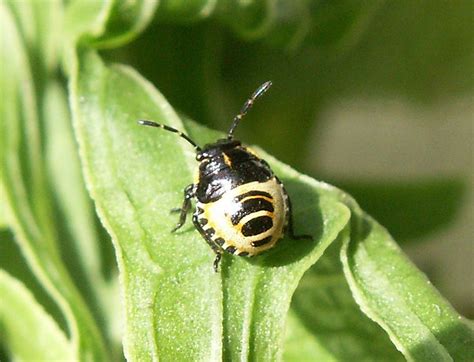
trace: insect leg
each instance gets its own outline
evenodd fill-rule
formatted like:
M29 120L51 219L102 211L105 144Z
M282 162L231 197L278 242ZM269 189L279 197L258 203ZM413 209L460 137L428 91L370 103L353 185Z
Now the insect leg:
M209 245L216 255L213 264L214 271L217 272L220 261L222 257L222 250L212 239L206 232L199 223L198 219L196 215L194 215L193 218L193 223L196 228L200 233L207 243Z
M175 211L173 210L180 211L180 215L179 220L177 224L172 230L173 233L183 226L184 222L185 224L187 214L191 206L191 200L195 195L195 185L193 184L189 184L184 190L184 198L183 203L181 208L177 210L175 209L170 210L173 212Z

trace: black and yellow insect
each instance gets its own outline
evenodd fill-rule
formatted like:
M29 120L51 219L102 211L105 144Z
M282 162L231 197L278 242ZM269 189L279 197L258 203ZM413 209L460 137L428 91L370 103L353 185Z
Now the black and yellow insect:
M223 251L240 256L254 256L273 247L285 233L294 239L311 238L307 235L295 236L293 229L291 203L284 186L274 174L266 161L260 158L250 149L241 145L240 141L234 139L233 133L240 121L256 100L271 87L270 81L261 85L244 104L239 114L235 116L226 138L218 140L201 148L185 134L171 127L146 120L137 121L141 125L156 127L176 133L190 143L196 149L196 159L199 164L194 183L187 186L184 191L184 201L181 208L175 210L180 212L179 221L172 232L179 229L185 222L187 214L191 207L192 198L197 200L193 217L194 225L215 253L214 270L217 271Z

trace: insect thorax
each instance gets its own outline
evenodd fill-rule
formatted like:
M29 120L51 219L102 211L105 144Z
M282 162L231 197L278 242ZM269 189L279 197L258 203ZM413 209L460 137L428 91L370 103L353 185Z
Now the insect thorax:
M269 180L273 177L273 173L269 167L265 162L239 144L234 147L228 147L218 144L213 148L208 148L206 153L207 157L202 159L199 166L199 174L197 184L196 197L200 202L205 203L216 201L226 193L235 188L242 185L253 182L265 182Z

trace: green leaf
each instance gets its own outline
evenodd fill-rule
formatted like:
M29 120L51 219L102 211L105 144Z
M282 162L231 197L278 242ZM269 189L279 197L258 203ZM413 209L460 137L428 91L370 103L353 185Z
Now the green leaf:
M353 216L351 234L351 240L345 242L341 251L344 272L355 299L365 313L385 329L392 341L408 360L429 361L470 361L474 359L474 331L472 323L462 318L431 284L427 278L412 264L393 241L387 231L356 207L352 207Z
M300 175L268 158L271 164L278 166L277 174L283 179L294 202L296 226L299 233L311 232L316 236L314 242L283 240L274 251L252 259L225 256L218 274L212 270L213 253L189 223L178 233L171 235L170 231L177 217L168 211L182 202L182 189L192 181L191 172L196 166L192 148L173 134L138 127L137 119L154 119L180 129L185 127L166 101L155 89L132 70L122 66L106 67L95 54L89 51L80 51L71 87L75 125L88 186L102 221L113 238L117 254L125 304L125 350L127 359L158 358L184 360L233 358L268 359L280 358L282 351L285 318L293 291L302 275L319 257L347 223L349 216L348 210L344 205L325 195L324 188L301 179ZM215 139L216 133L186 121L188 132L200 143Z
M291 308L287 317L286 335L283 359L285 361L308 361L312 360L317 361L333 362L337 361L333 354L327 350L325 345L320 342L318 336L312 333L295 314Z
M48 185L45 174L40 133L40 115L37 98L34 89L35 85L24 45L17 25L12 14L2 2L0 8L0 22L3 28L1 42L2 46L0 56L3 68L0 74L0 84L5 101L0 103L0 164L3 184L8 211L9 224L15 234L15 238L31 269L40 282L58 305L67 321L72 342L77 354L84 358L88 356L103 358L104 352L101 337L87 308L71 280L61 259L59 251Z
M311 359L325 361L329 359L340 361L354 360L359 361L394 361L403 360L402 356L393 346L384 330L362 313L359 307L354 300L344 275L339 255L342 242L348 239L350 230L348 227L340 236L339 240L331 245L319 262L312 267L303 277L294 295L291 306L292 315L294 320L293 327L299 330L299 338L290 336L286 342L285 356L287 361ZM311 355L305 354L305 349L313 351Z
M64 333L50 316L44 310L40 304L38 304L34 297L25 287L21 282L0 269L0 321L0 338L4 347L7 349L11 357L15 360L75 360L75 351L73 346Z
M84 56L71 85L73 100L73 114L88 186L102 221L113 238L117 254L124 299L125 315L125 353L128 359L140 360L165 356L177 358L186 356L191 359L203 359L216 358L218 352L212 350L212 346L221 342L221 307L210 302L219 298L219 276L209 272L209 264L205 263L208 250L194 233L183 241L183 237L169 234L174 219L169 213L170 206L180 202L182 185L177 185L180 174L187 171L186 161L181 146L172 138L164 139L157 150L166 148L173 156L174 163L163 164L160 154L154 150L156 138L144 138L148 133L138 127L136 120L142 118L170 119L176 123L180 121L161 96L152 91L150 86L138 81L137 76L122 68L106 69L94 55ZM175 163L186 166L176 168Z
M347 205L351 209L350 237L344 240L340 256L345 277L355 300L363 312L385 330L394 345L409 360L423 361L428 360L455 360L468 361L473 359L474 329L472 323L459 315L431 284L427 278L412 264L395 243L388 232L363 211L351 197L338 189L328 186L328 190L334 197Z
M350 237L344 240L341 252L342 268L353 297L363 312L382 327L398 350L409 360L467 360L472 360L474 356L474 329L472 323L459 315L431 284L427 278L409 261L383 227L376 223L372 218L362 211L355 201L347 194L327 184L326 192L351 208ZM376 353L379 346L374 346Z

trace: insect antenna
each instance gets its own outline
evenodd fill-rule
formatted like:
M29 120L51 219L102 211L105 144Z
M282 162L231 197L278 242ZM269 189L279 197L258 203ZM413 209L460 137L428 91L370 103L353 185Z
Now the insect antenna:
M260 86L251 96L244 104L239 113L234 118L231 126L228 132L228 136L227 137L229 140L233 138L233 133L240 121L247 113L252 106L256 99L257 99L261 96L271 87L272 83L271 81L267 81Z
M191 139L185 134L180 131L166 125L147 120L139 120L137 123L141 125L154 127L161 128L167 131L174 132L172 133L177 133L180 137L184 139L189 143L195 148L196 152L200 152L201 148Z

